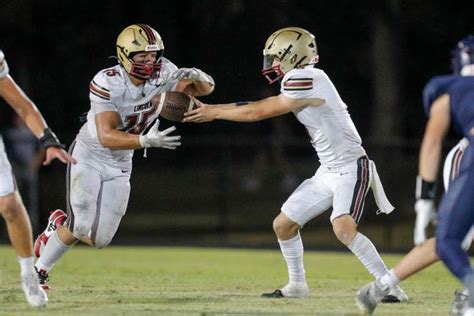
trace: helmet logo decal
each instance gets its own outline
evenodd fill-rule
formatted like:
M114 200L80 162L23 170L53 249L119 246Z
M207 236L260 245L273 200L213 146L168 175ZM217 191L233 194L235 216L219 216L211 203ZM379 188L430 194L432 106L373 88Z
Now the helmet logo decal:
M139 46L140 44L137 40L136 33L134 29L133 31L134 41L133 39L132 44L135 44L133 45Z
M280 58L280 60L283 60L286 56L288 54L292 52L290 51L293 46L291 43L284 52Z
M290 63L293 63L291 64L295 63L295 62L298 57L297 53L296 55L295 53L290 59Z

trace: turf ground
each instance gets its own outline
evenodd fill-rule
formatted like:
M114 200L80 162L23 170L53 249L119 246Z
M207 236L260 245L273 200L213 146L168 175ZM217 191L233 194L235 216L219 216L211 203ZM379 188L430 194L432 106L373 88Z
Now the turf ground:
M111 247L101 250L79 246L65 256L52 272L50 283L54 289L49 292L49 304L45 309L37 310L28 306L19 287L19 269L12 247L2 246L0 250L0 315L201 315L288 315L355 315L359 313L353 299L357 290L371 278L354 256L348 253L307 251L305 255L305 265L311 296L307 299L289 299L267 300L258 298L261 292L273 290L286 282L286 267L278 250L263 250L204 248L139 247ZM375 314L408 315L447 315L454 290L460 284L438 263L401 284L411 299L408 303L381 305L376 309ZM381 254L390 267L399 259L400 255Z

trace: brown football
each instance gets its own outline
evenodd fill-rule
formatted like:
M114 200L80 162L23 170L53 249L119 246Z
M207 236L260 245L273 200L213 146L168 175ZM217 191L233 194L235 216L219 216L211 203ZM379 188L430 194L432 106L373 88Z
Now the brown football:
M181 121L184 117L184 113L196 107L194 100L184 93L180 92L175 92L169 91L159 94L155 95L152 99L152 105L158 103L157 111L159 115L168 120L173 121Z

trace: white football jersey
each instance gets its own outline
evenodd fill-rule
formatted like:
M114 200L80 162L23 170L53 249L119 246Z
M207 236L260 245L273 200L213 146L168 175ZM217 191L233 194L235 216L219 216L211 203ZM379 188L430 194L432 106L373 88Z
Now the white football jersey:
M339 167L353 161L366 154L364 149L361 144L361 139L353 123L347 110L347 106L342 100L333 84L324 71L310 66L300 69L294 69L287 73L284 77L281 84L281 93L290 98L295 99L302 99L317 98L324 99L325 103L320 106L306 106L293 111L296 117L305 127L311 139L311 142L317 153L321 164L326 167Z
M99 142L95 120L95 115L102 112L113 111L118 113L121 119L121 123L118 129L133 134L142 134L145 129L158 117L157 109L151 103L152 97L160 93L168 91L175 91L178 80L171 79L171 75L178 69L174 64L165 58L162 58L162 66L160 75L158 79L151 79L139 86L135 86L131 81L126 71L119 65L99 71L90 83L89 88L90 92L89 96L91 104L91 108L88 113L87 117L87 121L82 127L76 139L81 142L102 161L106 163L113 164L117 162L127 162L133 157L133 150L116 150L104 147Z
M0 50L0 79L5 77L8 75L9 71L8 65L4 57L4 54L2 50Z

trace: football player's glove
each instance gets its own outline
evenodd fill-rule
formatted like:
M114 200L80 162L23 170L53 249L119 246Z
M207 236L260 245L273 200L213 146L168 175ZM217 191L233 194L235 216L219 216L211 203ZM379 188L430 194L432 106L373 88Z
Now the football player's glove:
M169 149L175 149L182 144L178 141L182 138L179 135L175 136L169 136L167 135L176 130L175 126L170 127L166 130L160 131L158 129L160 122L159 120L156 120L155 124L152 126L146 135L140 135L139 138L140 145L145 148L154 147L159 147Z
M196 68L180 68L172 74L171 78L176 80L180 80L187 79L194 81L200 81L207 82L212 85L214 85L214 81L212 77L201 70Z
M434 201L431 199L418 199L415 204L416 219L415 223L414 234L414 244L418 246L422 244L426 241L426 230L429 224L435 216L435 210Z

